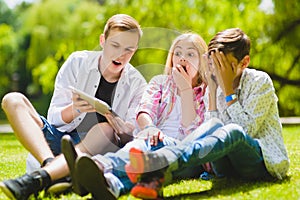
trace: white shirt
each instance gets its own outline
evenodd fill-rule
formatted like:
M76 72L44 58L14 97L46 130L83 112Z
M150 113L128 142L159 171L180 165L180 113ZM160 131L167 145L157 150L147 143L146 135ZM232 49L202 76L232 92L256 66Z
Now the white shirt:
M169 115L166 117L165 121L157 126L163 133L169 137L170 137L181 140L184 138L180 138L180 133L179 128L182 126L178 126L181 124L182 111L181 113L181 98L180 96L176 94L176 100L173 108Z
M83 113L74 119L71 123L67 124L62 120L61 111L68 105L72 103L72 93L68 86L72 86L81 90L93 96L95 96L101 77L98 67L98 60L102 52L100 51L79 51L71 54L60 69L56 77L54 91L48 112L47 120L59 130L63 132L69 132L75 129L82 121L86 114L87 113ZM135 110L142 96L145 87L147 83L143 76L131 65L127 64L124 68L117 84L114 97L112 103L112 108L120 117L126 121L129 121L136 125L136 117Z
M258 141L260 145L264 159L265 164L268 171L272 176L282 179L286 174L289 168L289 160L282 136L282 126L280 122L277 105L278 99L275 92L271 78L264 72L253 69L246 68L243 72L238 88L236 91L238 101L228 107L226 105L225 98L220 89L218 87L217 107L218 111L205 112L205 119L209 119L213 117L217 117L222 120L224 124L235 123L243 127L244 131L250 136ZM206 106L208 104L208 97L206 92L205 99Z

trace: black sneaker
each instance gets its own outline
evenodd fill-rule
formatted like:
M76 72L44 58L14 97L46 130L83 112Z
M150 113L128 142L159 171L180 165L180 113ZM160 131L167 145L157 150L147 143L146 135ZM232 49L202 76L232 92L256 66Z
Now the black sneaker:
M98 200L103 200L101 199L110 200L115 200L118 198L114 196L112 191L109 187L102 171L95 162L90 157L86 156L81 156L83 157L79 157L76 161L76 173L77 179L82 185L86 190L92 194L93 199Z
M31 174L26 174L18 178L14 179L7 180L0 183L0 187L2 190L10 199L24 200L28 199L33 193L36 197L38 193L38 192L45 188L47 184L51 183L50 182L50 178L47 172L43 170L39 170L41 171L34 172Z
M78 156L70 136L68 135L64 135L61 141L61 144L62 152L65 158L69 168L70 172L71 179L72 183L72 188L75 193L81 196L84 196L88 194L88 192L82 187L78 181L75 176L75 163L76 159ZM56 186L60 187L59 186L63 187L67 186L67 183L64 185L60 183L60 184Z

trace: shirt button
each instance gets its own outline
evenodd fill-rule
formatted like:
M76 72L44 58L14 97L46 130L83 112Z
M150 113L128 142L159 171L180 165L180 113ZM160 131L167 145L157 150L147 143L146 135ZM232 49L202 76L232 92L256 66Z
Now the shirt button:
M77 119L80 121L81 119L82 118Z
M94 88L97 88L97 85L94 85Z

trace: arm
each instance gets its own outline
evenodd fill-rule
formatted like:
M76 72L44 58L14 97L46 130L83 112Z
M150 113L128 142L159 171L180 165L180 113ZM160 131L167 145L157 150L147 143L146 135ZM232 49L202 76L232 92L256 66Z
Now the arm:
M79 71L78 67L78 63L75 58L75 54L73 52L68 58L62 66L58 72L56 77L53 94L49 108L47 117L49 121L57 127L60 127L69 123L78 115L73 116L73 112L75 115L76 113L72 111L73 104L72 97L72 93L68 86L73 85L74 86L77 79L76 75Z
M159 114L159 109L161 101L161 95L162 93L161 88L161 84L166 80L164 76L158 75L160 76L153 77L148 84L144 93L137 112L138 112L137 117L137 123L142 131L138 134L137 138L141 138L141 137L150 139L150 144L154 146L158 145L158 141L162 141L163 139L163 135L162 131L155 126L155 121L156 121Z
M140 129L143 130L147 127L154 126L155 126L149 114L144 112L142 112L138 114L137 118L137 122Z
M192 86L192 80L189 76L186 71L179 69L182 67L173 67L172 70L172 75L176 84L178 90L181 97L181 103L182 117L181 122L184 127L188 126L193 122L197 115L195 106L194 101L194 94Z
M125 67L126 72L126 76L122 74L116 89L116 95L112 104L113 110L121 117L114 117L110 115L106 115L107 120L121 139L122 143L126 143L127 141L131 140L133 136L133 132L137 126L136 121L136 109L142 97L144 91L147 84L144 78L136 69L129 65Z
M256 135L265 122L267 118L273 117L274 113L270 113L271 107L276 106L277 102L277 98L275 92L272 82L269 76L262 72L258 72L259 76L256 77L252 76L245 77L245 79L243 83L243 87L241 92L239 101L236 102L228 107L225 112L229 115L233 123L241 125L248 134L253 137Z
M160 129L156 128L149 114L142 112L143 113L139 113L137 118L137 122L139 125L140 129L144 130L140 132L138 136L138 138L144 137L145 139L149 139L150 141L150 145L155 146L157 146L159 141L163 141L164 135L162 131Z

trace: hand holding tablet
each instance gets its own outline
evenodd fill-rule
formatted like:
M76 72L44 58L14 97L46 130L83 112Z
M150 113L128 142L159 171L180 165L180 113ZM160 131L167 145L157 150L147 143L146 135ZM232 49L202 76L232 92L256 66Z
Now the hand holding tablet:
M84 92L78 89L71 86L68 87L73 91L71 92L78 94L80 98L86 101L93 106L98 113L102 115L109 114L114 114L112 115L117 116L112 110L110 106L105 102Z

